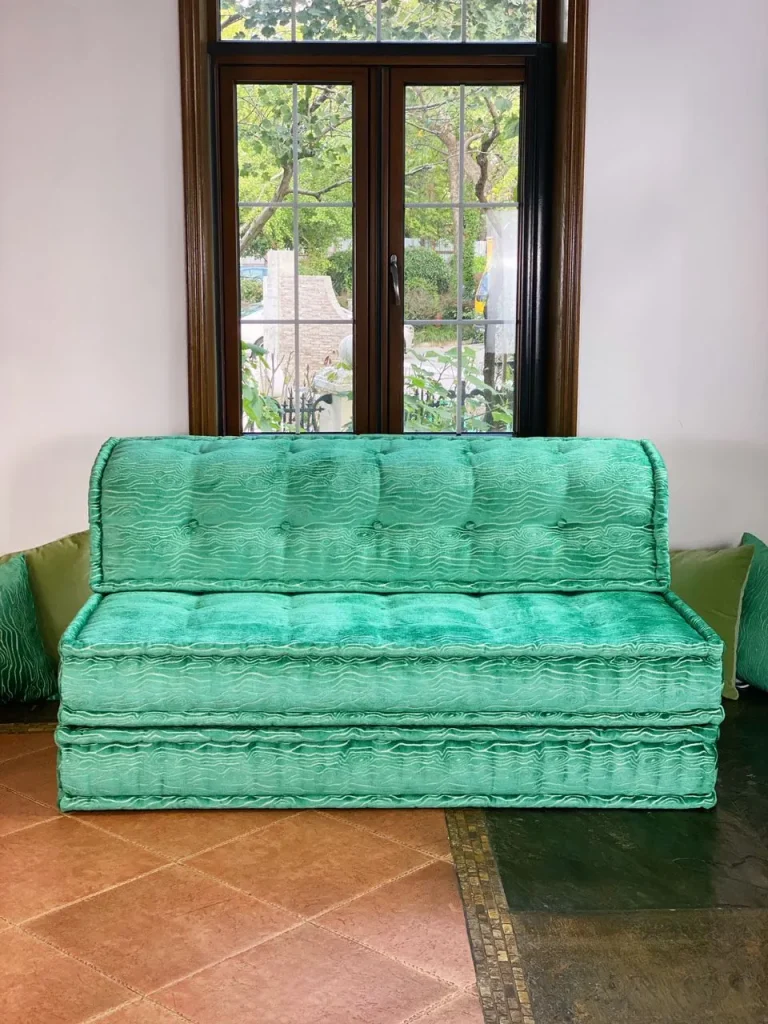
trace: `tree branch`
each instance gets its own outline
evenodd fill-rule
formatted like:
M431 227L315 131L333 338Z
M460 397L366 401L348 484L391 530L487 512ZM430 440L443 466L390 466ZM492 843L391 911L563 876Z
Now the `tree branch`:
M342 185L352 183L353 179L354 178L350 177L336 182L317 191L305 190L297 190L297 195L304 195L313 197L319 201L322 195L326 194L331 191L342 186Z
M239 246L241 256L253 239L259 236L264 228L275 212L275 206L262 208L241 230ZM273 203L279 203L284 199L289 189L293 172L292 165L284 165L281 177L271 201Z

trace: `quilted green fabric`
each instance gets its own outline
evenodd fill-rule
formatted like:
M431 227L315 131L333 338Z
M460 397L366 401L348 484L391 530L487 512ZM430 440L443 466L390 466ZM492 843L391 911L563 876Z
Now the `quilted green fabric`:
M26 560L23 555L17 555L0 565L0 703L15 701L29 702L52 698L56 691L56 679L52 663L46 655L39 630Z
M118 808L378 806L505 806L675 808L713 806L716 768L716 726L669 729L403 728L248 729L73 729L59 726L56 736L59 747L60 807L68 811Z
M710 628L668 590L667 487L664 467L652 444L620 440L279 435L256 438L113 439L101 450L91 479L92 597L62 639L59 787L62 810L195 807L449 806L707 807L714 803L722 644Z
M739 679L761 689L768 690L768 547L762 540L746 532L742 538L742 545L754 545L754 556L743 597L741 623L738 646L737 675Z
M92 598L65 635L62 645L61 722L74 725L151 726L211 725L494 724L699 724L721 721L721 640L675 596L637 592L562 594L426 595L313 594L297 595L230 593L202 595L145 591Z
M268 435L254 438L185 438L113 439L103 447L93 470L90 498L93 590L104 593L135 590L317 592L333 591L463 593L617 590L665 591L669 584L666 473L659 455L650 443L620 440L409 435L381 436Z

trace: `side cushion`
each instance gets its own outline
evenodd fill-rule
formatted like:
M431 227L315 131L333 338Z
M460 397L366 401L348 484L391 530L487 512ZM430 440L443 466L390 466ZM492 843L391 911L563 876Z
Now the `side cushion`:
M93 469L90 497L93 590L104 593L133 590L319 592L325 591L482 593L615 590L665 591L669 582L666 473L658 453L649 443L621 440L408 435L390 436L273 435L247 438L169 438L113 439L104 446Z
M723 696L732 699L739 699L735 684L736 660L743 595L755 548L747 545L734 548L673 551L671 560L672 574L672 589L713 628L725 644L723 663Z
M738 651L737 674L739 679L756 687L768 691L768 546L756 536L746 533L742 538L742 545L753 545L755 553L744 593L741 626L738 641Z
M39 630L26 561L24 555L17 555L0 565L0 703L15 701L28 702L53 698L56 690L56 678L52 663L45 652Z
M94 597L67 633L62 644L61 723L76 726L157 726L478 725L659 726L720 723L721 640L673 595L614 592L601 594L403 595L332 594L328 595L193 594L149 592Z
M63 633L92 593L88 583L90 562L89 531L82 531L22 552L25 557L29 574L29 580L36 607L38 624L46 652L57 666L59 658L58 646ZM0 556L0 564L7 560L14 555Z

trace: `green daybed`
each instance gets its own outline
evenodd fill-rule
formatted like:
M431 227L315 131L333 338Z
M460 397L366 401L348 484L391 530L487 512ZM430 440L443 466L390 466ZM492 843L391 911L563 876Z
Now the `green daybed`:
M470 805L560 807L686 808L713 805L722 678L720 638L668 590L667 483L663 463L651 444L635 441L454 436L277 435L246 438L170 437L109 440L97 458L91 482L92 596L62 640L59 780L61 809Z

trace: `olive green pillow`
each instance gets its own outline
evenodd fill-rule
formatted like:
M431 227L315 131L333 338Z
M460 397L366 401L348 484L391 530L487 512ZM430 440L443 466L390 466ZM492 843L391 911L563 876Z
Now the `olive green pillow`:
M738 649L737 674L741 680L761 689L768 690L768 546L756 536L746 533L742 538L742 544L753 545L755 553L744 595Z
M689 605L721 638L725 644L723 663L723 696L733 699L739 698L735 684L737 655L742 599L754 552L753 546L743 545L735 548L676 551L671 552L671 589Z
M28 568L31 587L37 612L39 628L47 654L58 664L58 645L64 631L91 594L89 583L90 558L89 531L82 531L56 540L24 552Z
M90 559L89 531L84 531L57 540L25 552L41 635L47 652L58 664L58 645L62 634L91 595L89 583Z
M52 698L56 692L56 675L52 661L45 652L38 626L34 600L31 589L27 565L24 555L17 555L0 564L0 703L15 701L28 702Z

